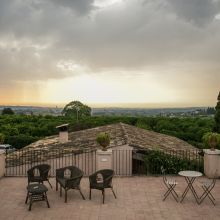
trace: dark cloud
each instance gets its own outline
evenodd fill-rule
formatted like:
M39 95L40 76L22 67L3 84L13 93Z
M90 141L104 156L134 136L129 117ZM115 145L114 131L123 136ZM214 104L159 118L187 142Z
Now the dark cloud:
M79 14L87 14L92 10L95 8L94 5L94 0L49 0L51 3L59 6L64 7L68 9L70 9Z
M145 1L135 0L125 0L113 5L101 8L94 7L94 1L90 0L62 0L32 0L12 0L10 1L0 1L0 77L6 81L21 80L41 80L66 77L80 73L73 71L63 71L57 66L60 61L67 60L86 67L92 72L120 69L126 71L132 70L134 72L151 70L160 74L161 70L172 65L177 68L173 73L180 74L179 69L188 66L188 72L192 67L202 74L209 74L218 75L220 51L220 20L215 19L216 14L219 13L219 1L203 0L150 0ZM208 72L208 67L212 66L212 72ZM207 68L207 72L201 71Z
M220 11L220 1L218 0L167 0L171 5L173 7L173 11L178 17L182 18L188 22L191 22L199 26L202 26L212 22L215 17L215 15L219 13Z

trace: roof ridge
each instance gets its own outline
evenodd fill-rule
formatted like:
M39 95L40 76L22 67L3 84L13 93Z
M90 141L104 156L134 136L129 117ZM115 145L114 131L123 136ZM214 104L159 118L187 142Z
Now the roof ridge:
M125 127L123 126L127 124L121 122L119 123L120 125L123 133L124 139L125 137L126 144L130 144L129 136L127 131Z

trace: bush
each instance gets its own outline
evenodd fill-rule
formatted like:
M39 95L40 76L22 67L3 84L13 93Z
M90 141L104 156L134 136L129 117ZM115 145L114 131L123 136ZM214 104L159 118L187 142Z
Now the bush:
M21 149L21 148L30 144L38 140L39 139L38 137L34 137L26 135L20 135L16 136L7 136L6 140L5 138L5 143L9 144L16 148L17 149Z
M155 151L149 151L147 155L144 158L145 167L147 172L147 173L154 174L161 174L161 166L162 166L166 169L166 173L169 174L177 174L181 170L190 170L188 169L194 170L203 171L203 163L202 161L190 160L186 158L181 158L176 155L171 155L165 154L165 153L158 150L153 150Z

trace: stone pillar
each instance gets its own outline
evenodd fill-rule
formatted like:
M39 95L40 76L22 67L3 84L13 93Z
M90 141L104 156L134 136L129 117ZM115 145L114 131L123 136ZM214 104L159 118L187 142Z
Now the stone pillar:
M106 150L108 151L97 150L96 159L96 170L107 169L112 169L112 150L110 149Z
M0 178L4 176L5 174L5 152L0 150Z
M220 177L220 150L215 150L213 151L208 149L204 149L204 171L205 175L209 178L215 178ZM216 172L217 169L217 174ZM216 173L216 177L215 175Z

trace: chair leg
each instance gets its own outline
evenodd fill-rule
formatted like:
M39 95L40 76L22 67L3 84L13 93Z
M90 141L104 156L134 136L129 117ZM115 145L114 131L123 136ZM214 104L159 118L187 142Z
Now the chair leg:
M60 197L62 197L62 188L60 184Z
M27 193L26 200L25 199L25 204L27 204L29 195L28 191Z
M104 205L105 195L105 189L103 189L102 192L103 199L103 203Z
M206 187L202 187L204 191L204 192L200 198L199 204L201 204L206 197L208 196L208 197L213 204L214 206L215 204L215 199L211 193L211 191L214 186L208 188Z
M47 181L49 184L52 190L52 186L48 178Z
M50 208L49 202L47 196L46 191L44 197L45 195L45 199L47 203L48 208Z
M91 187L90 190L89 198L91 201Z
M58 191L58 183L56 179L56 191Z
M175 185L171 185L167 186L167 188L168 189L166 193L165 192L163 201L165 201L165 199L169 196L170 192L176 201L177 203L178 201L177 197L178 199L178 194L176 193L174 189L175 187Z
M80 188L79 187L79 191L83 199L84 201L85 199L85 198Z
M65 188L65 203L67 203L67 190Z
M111 189L116 200L116 198L117 198L115 193L113 189L113 186Z
M31 211L32 203L32 196L30 196L30 202L29 207L29 211Z

